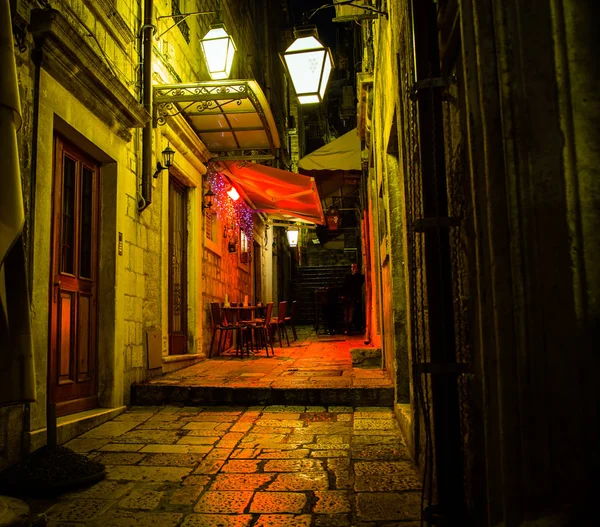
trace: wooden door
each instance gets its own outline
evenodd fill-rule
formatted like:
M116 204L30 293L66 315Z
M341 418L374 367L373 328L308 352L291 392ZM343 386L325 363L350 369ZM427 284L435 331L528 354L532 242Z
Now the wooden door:
M52 224L52 240L49 366L48 385L51 399L57 406L57 416L64 415L92 408L97 406L97 316L97 282L99 201L99 164L58 136L55 139L55 155Z
M171 177L169 184L169 355L183 354L187 352L187 229L187 188Z

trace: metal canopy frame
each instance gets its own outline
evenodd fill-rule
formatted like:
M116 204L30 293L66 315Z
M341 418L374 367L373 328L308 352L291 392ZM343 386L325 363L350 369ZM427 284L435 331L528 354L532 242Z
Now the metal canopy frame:
M223 80L182 84L154 86L153 122L154 126L166 124L169 117L182 114L212 155L211 161L233 161L238 160L267 161L275 158L280 144L279 134L268 102L258 83L252 80Z

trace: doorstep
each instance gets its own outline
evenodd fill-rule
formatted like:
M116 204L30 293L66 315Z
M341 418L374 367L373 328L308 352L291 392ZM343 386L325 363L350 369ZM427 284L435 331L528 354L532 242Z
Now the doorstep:
M126 410L126 406L111 408L98 408L76 413L61 417L57 419L57 442L59 445L67 442L79 435L118 416ZM29 452L36 450L46 444L46 427L25 433Z

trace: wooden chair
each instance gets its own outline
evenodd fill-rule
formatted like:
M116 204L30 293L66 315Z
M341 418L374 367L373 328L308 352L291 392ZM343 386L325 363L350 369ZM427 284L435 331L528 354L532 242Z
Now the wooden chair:
M253 329L259 345L264 344L267 357L269 356L268 346L271 345L271 354L274 356L273 344L270 330L271 326L271 319L273 304L273 302L269 302L266 306L265 318L256 318L253 322Z
M271 332L277 331L280 347L282 347L282 331L284 332L288 346L290 345L285 320L287 309L287 301L281 301L278 305L278 316L275 318L271 318L270 326L271 328Z
M219 333L219 338L217 342L217 355L220 355L221 351L221 343L223 334L235 330L235 327L227 322L224 312L218 302L210 302L210 312L213 331L208 357L212 357L214 344L217 333ZM224 343L228 340L226 335Z
M248 329L248 325L237 322L234 315L231 320L227 320L225 312L221 307L219 303L211 303L211 316L213 323L213 333L209 353L209 358L211 357L214 343L218 331L219 337L217 344L217 356L224 350L228 334L232 336L236 334L236 356L241 349L241 354L243 359L244 339L244 330ZM223 335L226 338L223 340ZM249 357L249 349L248 354Z
M293 300L291 306L291 310L290 315L285 317L285 322L290 324L292 329L293 336L293 340L296 341L297 339L297 335L295 325L295 321L296 307L297 301Z

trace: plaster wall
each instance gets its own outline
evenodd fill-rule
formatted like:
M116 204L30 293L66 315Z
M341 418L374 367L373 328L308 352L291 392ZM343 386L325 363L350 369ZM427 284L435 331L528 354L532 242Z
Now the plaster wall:
M120 139L51 76L42 70L39 127L38 171L36 189L35 237L32 298L32 329L35 353L38 400L31 405L30 422L31 429L42 428L45 424L46 391L49 332L50 270L51 213L53 176L54 133L58 129L77 145L82 147L102 163L100 178L101 194L100 235L100 269L98 297L99 332L98 337L99 402L101 406L112 407L123 404L124 395L123 377L126 365L123 349L124 319L114 315L125 311L125 268L129 261L130 251L125 250L123 256L116 256L116 232L108 226L125 231L125 225L118 219L126 217L126 189L136 177L129 168L132 154L131 145Z

